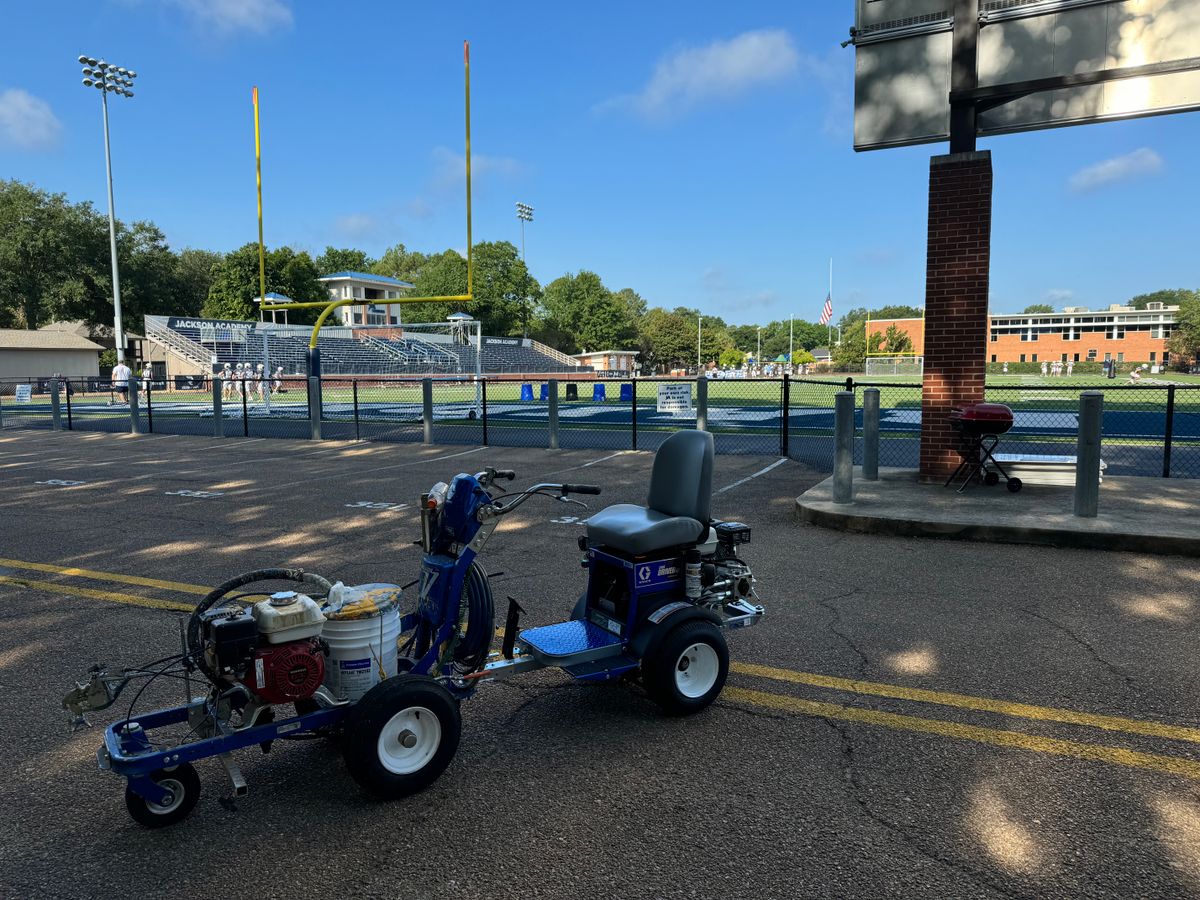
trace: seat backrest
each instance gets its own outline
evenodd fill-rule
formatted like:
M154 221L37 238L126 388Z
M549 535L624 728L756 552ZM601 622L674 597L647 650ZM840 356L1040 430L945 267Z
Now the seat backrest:
M708 525L710 514L714 444L713 436L706 431L678 431L663 442L656 454L653 466L647 505L651 509L668 515L689 517Z

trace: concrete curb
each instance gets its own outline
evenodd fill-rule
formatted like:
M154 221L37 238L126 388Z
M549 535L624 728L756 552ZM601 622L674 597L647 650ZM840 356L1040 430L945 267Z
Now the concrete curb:
M1096 528L1097 519L1081 520L1080 528L1063 525L1000 524L933 515L914 516L879 508L880 504L862 505L858 503L836 504L832 502L832 477L820 483L796 499L796 515L802 521L825 528L863 534L933 538L1001 543L1046 545L1058 547L1200 557L1200 534L1195 537Z

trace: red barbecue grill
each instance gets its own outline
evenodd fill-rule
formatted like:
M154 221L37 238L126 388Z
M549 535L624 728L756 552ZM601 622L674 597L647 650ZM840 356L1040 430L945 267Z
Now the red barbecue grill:
M1011 408L1002 404L981 402L953 408L949 417L952 427L963 436L958 450L963 460L944 486L950 486L961 473L966 472L958 488L960 494L974 477L978 477L987 485L996 485L1002 475L1006 481L1008 490L1014 493L1021 490L1022 484L1020 478L1010 477L996 459L994 453L999 444L999 435L1007 433L1013 425L1013 414ZM995 472L989 469L989 461Z

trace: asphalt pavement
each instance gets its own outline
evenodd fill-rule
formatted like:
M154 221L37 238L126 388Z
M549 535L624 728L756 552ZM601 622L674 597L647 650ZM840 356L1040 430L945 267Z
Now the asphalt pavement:
M93 662L131 664L170 653L178 646L178 619L204 586L261 565L298 565L347 582L411 581L418 568L416 496L434 482L487 464L516 469L521 483L557 478L603 485L592 506L644 500L650 453L32 432L0 433L0 764L0 896L351 896L433 898L1113 897L1174 897L1200 894L1200 745L1195 668L1197 568L1186 560L1118 553L853 535L798 524L794 498L824 476L798 463L761 457L717 456L713 515L750 523L754 537L746 552L768 614L761 626L730 636L735 669L719 703L697 717L666 719L635 685L578 685L554 670L486 686L464 706L463 745L443 777L423 794L390 804L370 800L345 773L335 744L321 740L238 754L251 791L231 809L217 801L228 788L215 760L198 764L205 791L191 818L168 830L146 831L127 818L120 779L95 771L101 725L124 713L124 701L88 731L67 734L60 698ZM585 585L575 542L586 510L529 502L496 532L484 554L499 602L510 593L527 609L524 625L564 618ZM176 688L156 685L141 702L177 703Z

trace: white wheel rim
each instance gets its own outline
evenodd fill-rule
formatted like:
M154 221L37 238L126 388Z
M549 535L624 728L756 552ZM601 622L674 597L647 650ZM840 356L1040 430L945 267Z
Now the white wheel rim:
M414 706L398 712L384 725L377 742L377 749L380 762L386 770L395 774L406 775L418 772L430 762L440 746L442 738L442 726L436 715L426 707Z
M710 644L698 642L690 646L683 651L676 662L674 675L676 688L684 697L695 699L703 696L711 690L716 683L720 667L719 659L716 651Z
M175 779L164 778L157 782L160 787L171 792L172 798L171 803L160 805L147 799L145 801L148 811L158 815L166 815L174 811L183 803L185 791L183 784Z

